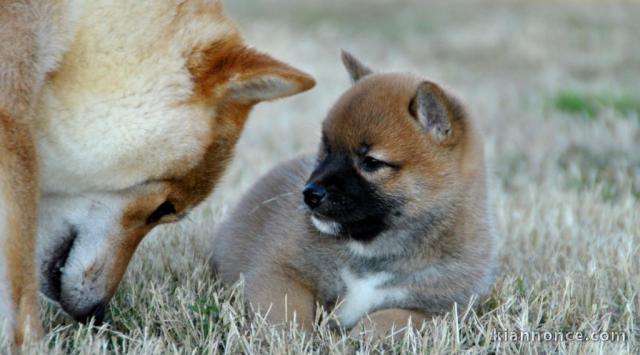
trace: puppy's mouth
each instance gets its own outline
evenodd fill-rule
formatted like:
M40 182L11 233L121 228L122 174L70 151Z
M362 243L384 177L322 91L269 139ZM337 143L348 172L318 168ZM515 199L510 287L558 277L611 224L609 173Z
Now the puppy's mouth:
M356 220L350 221L337 221L333 219L314 212L310 218L313 225L317 230L324 234L347 239L363 242L369 242L375 238L388 228L387 224L384 217L371 216Z
M310 218L313 225L317 230L324 234L334 236L340 236L343 229L340 223L329 219L317 213L312 213Z
M42 291L47 297L54 301L59 302L61 298L62 282L62 276L64 272L64 268L66 264L77 237L78 232L75 227L71 227L67 236L63 242L55 249L50 258L43 267L43 281L44 283Z

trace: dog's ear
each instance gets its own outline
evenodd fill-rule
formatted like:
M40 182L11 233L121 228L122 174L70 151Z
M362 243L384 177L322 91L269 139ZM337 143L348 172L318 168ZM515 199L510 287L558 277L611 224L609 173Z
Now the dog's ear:
M416 94L410 103L409 110L411 114L420 124L424 130L432 135L436 140L441 142L451 135L451 127L450 114L447 105L447 95L439 86L432 82L425 81L418 86Z
M315 80L309 75L284 63L277 60L266 54L261 53L253 49L246 49L242 54L241 63L237 68L237 74L232 76L227 86L227 98L238 101L255 102L272 100L293 95L310 89L315 86Z
M357 82L364 77L373 73L373 71L369 67L365 65L349 52L342 50L341 55L343 63L349 74L353 83Z

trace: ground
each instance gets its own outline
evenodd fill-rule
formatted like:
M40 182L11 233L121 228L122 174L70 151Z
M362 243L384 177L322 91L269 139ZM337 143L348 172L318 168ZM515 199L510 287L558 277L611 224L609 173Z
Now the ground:
M258 353L335 353L386 350L396 352L530 352L635 353L640 350L640 91L640 4L631 2L557 1L523 2L391 0L328 0L311 2L291 0L227 0L228 12L238 21L250 43L315 75L318 88L297 98L261 105L253 114L228 175L209 201L178 225L158 228L140 247L109 310L108 324L96 329L74 323L53 306L44 306L43 317L48 334L43 342L31 346L26 353ZM494 288L475 311L460 307L402 336L373 342L332 333L322 324L314 335L275 330L257 320L248 323L238 290L217 284L205 261L212 244L214 228L255 180L275 164L300 153L314 150L320 138L320 123L332 103L350 84L339 60L339 48L348 49L379 71L412 71L448 86L468 105L486 138L486 151L492 174L492 197L499 238L500 270ZM497 341L494 336L501 331L577 332L624 332L614 341Z

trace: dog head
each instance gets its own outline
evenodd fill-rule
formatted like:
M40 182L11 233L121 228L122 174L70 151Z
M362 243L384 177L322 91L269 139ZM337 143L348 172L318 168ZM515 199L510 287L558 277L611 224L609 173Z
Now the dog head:
M79 321L94 315L99 319L116 289L138 244L158 224L176 222L210 194L230 159L251 108L257 103L296 94L314 87L314 80L306 74L245 45L234 24L224 16L220 2L205 0L139 2L103 0L83 4L72 44L58 70L48 78L37 114L36 131L42 170L42 197L40 209L38 250L43 294L61 304L62 308Z
M342 96L331 110L323 124L322 141L318 155L317 165L308 180L303 192L305 202L311 212L311 221L320 232L367 244L389 229L400 230L405 226L414 226L418 223L428 223L429 219L437 219L439 213L446 213L451 201L462 192L465 181L483 169L482 154L465 111L456 99L435 83L407 74L384 73L376 74L348 53L343 53L343 60L354 82L354 86Z

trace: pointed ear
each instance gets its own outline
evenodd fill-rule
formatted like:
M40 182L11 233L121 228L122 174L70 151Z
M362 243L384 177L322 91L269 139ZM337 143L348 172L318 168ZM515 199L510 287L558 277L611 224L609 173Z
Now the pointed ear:
M445 92L439 86L432 82L427 81L420 83L415 97L411 101L409 109L411 113L417 120L426 132L430 133L439 143L451 135L451 127L450 114L446 103L448 99Z
M364 77L373 73L373 72L369 67L365 65L356 58L350 53L342 49L341 55L343 63L349 74L351 78L353 83L357 82Z
M238 66L236 75L232 77L227 86L227 92L226 97L232 100L247 102L254 102L267 101L294 95L312 88L315 86L315 80L309 75L269 56L252 49L247 49L242 54L241 65Z

